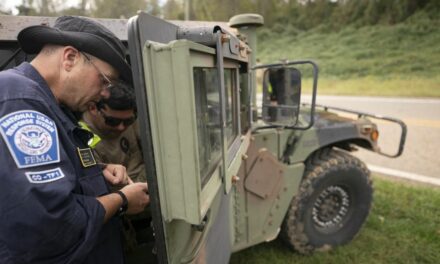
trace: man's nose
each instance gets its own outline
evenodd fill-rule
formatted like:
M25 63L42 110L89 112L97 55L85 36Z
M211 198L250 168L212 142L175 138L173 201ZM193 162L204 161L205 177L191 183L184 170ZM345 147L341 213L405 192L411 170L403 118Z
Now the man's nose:
M116 127L118 131L122 131L121 132L125 130L126 127L122 121L117 127Z
M110 93L109 89L105 88L103 90L102 88L100 94L104 99L108 99L110 97Z

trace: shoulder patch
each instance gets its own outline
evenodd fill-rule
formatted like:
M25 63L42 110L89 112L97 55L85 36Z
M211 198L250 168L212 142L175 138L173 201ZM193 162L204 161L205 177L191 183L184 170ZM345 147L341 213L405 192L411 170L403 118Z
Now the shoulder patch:
M25 174L30 182L33 183L45 183L55 181L65 177L65 176L61 169L60 168L56 168L54 169L42 171L29 172L25 172Z
M120 146L123 152L126 153L129 151L130 145L128 139L124 137L123 136L120 140Z
M32 110L23 110L11 113L5 116L0 119L0 132L7 145L10 152L19 168L33 167L60 162L58 134L56 125L54 121L42 113Z

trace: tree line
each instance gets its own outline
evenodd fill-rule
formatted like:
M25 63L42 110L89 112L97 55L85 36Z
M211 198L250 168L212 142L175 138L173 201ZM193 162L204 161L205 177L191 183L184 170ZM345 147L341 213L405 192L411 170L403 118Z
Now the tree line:
M437 20L440 16L440 0L434 0L170 0L166 1L152 0L79 0L77 6L63 7L63 0L22 0L21 4L17 7L19 15L56 16L63 14L108 18L127 18L133 16L139 10L167 19L183 20L186 16L191 20L226 21L234 15L241 13L258 13L264 16L266 25L270 27L287 25L302 30L308 30L323 25L330 29L336 30L350 24L357 25L394 24L402 22L421 10L429 19ZM11 10L2 10L2 14L12 14Z

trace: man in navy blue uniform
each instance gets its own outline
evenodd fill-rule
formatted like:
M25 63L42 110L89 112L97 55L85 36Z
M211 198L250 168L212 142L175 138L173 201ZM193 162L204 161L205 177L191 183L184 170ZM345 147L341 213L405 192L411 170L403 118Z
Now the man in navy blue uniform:
M15 68L0 73L0 163L2 167L0 173L0 263L123 263L118 214L133 214L141 212L149 201L146 183L131 183L123 166L97 164L92 152L87 145L90 133L79 128L72 112L82 112L87 109L87 105L109 95L108 88L117 77L130 82L131 76L129 65L125 61L123 45L117 37L99 23L85 18L64 16L57 19L54 26L33 26L20 31L18 41L25 52L37 55L31 63L25 62ZM109 193L108 184L128 184L117 192Z

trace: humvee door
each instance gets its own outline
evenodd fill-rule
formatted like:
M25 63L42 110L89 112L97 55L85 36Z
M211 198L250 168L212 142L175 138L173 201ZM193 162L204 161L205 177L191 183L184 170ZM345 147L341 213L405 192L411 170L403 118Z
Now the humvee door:
M136 93L144 159L146 165L157 254L159 263L227 263L231 254L233 234L230 222L232 218L230 213L231 187L234 182L244 154L250 142L250 112L247 50L243 43L220 27L211 25L200 27L182 26L141 13L129 21L128 40Z

